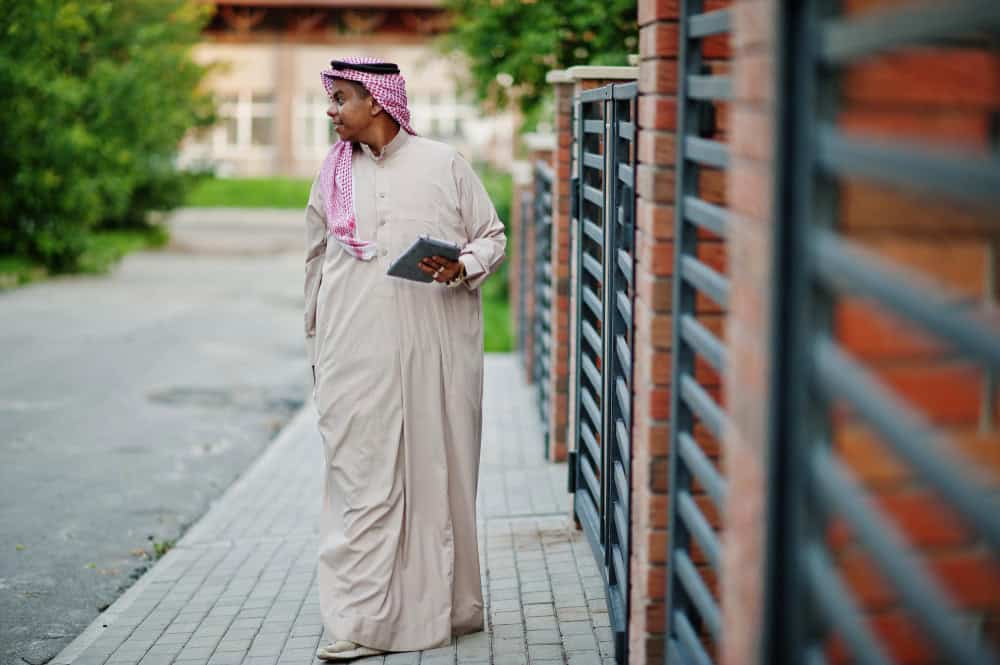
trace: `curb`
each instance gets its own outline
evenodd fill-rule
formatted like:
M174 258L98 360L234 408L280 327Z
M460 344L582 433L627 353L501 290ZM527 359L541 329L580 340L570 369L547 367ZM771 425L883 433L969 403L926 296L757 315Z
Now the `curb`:
M230 504L238 502L244 488L260 475L265 474L271 460L278 456L296 440L304 428L312 426L313 406L311 400L307 400L264 450L251 464L246 471L233 482L220 497L211 503L207 511L186 531L176 545L160 559L121 596L103 612L97 616L91 624L51 660L47 665L70 665L123 613L128 609L157 576L170 568L180 549L208 546L219 541L205 539L230 511Z

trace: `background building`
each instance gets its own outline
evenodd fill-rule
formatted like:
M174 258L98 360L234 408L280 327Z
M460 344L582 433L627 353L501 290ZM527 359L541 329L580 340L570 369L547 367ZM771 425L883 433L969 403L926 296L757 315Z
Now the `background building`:
M205 31L205 41L195 51L196 60L216 67L207 80L218 99L219 122L212 129L190 136L182 148L181 163L187 168L212 168L219 176L256 176L279 175L309 177L316 173L334 137L325 113L328 103L318 75L334 57L369 55L398 63L406 76L414 128L421 134L455 144L467 158L506 167L512 159L514 122L513 115L485 116L459 85L465 65L459 56L444 55L435 45L436 37L447 27L449 19L436 0L329 0L295 1L282 0L230 2L222 0Z

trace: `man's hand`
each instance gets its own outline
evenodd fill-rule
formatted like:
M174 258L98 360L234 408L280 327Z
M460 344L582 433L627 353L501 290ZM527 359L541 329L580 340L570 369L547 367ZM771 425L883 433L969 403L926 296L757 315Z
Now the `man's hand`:
M444 257L436 256L422 259L419 264L420 269L426 273L432 275L434 281L441 283L446 283L460 277L464 276L464 265L459 261L452 261Z

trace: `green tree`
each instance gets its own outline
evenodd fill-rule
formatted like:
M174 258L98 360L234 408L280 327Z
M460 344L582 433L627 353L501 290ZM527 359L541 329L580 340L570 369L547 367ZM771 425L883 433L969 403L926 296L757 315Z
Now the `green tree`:
M526 116L526 125L534 126L548 92L544 77L549 70L579 65L626 65L628 55L637 49L636 0L447 0L446 5L456 16L452 28L444 41L445 48L459 49L469 59L473 86L478 99L496 108L505 108L515 103Z
M206 71L189 57L211 8L191 0L136 0L113 2L106 0L4 0L0 24L0 85L5 90L0 116L0 254L21 254L43 262L53 271L72 270L84 248L88 231L98 225L115 226L142 224L148 209L179 204L181 176L173 170L173 161L180 141L187 129L212 122L211 98L198 87Z

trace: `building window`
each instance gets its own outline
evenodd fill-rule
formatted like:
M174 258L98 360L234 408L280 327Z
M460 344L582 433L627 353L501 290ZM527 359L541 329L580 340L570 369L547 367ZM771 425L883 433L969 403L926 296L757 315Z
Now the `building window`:
M338 139L326 114L329 104L329 100L324 94L309 92L302 96L296 105L295 133L296 143L304 153L325 151L327 147Z
M239 146L239 100L238 96L234 94L220 96L219 102L219 114L221 119L220 123L222 130L223 142L229 146Z
M263 94L253 93L251 100L251 126L250 137L252 145L261 146L271 146L274 142L274 94Z

